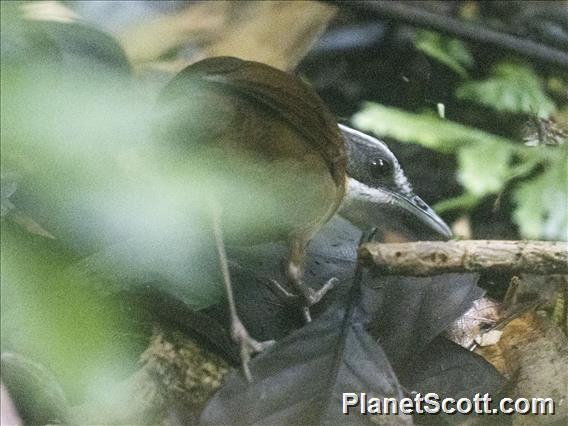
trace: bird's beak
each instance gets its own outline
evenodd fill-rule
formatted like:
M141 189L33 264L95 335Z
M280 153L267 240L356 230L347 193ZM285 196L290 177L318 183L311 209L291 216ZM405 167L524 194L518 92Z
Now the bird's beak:
M446 240L452 237L452 232L446 223L436 214L434 210L419 197L413 194L406 195L381 187L370 187L352 178L348 178L349 187L346 199L340 210L340 214L361 228L376 227L384 233L389 231L401 233L409 240Z
M407 227L414 227L417 234L421 231L416 230L418 223L426 228L421 232L428 235L428 230L440 239L446 240L452 238L452 232L443 219L438 216L436 212L417 195L405 196L393 193L394 205L398 205L402 211L403 221L417 222ZM403 218L406 214L409 218Z

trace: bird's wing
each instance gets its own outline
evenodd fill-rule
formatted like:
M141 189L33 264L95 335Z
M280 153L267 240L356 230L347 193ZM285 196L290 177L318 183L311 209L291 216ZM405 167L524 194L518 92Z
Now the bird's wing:
M230 57L217 57L207 59L189 66L178 75L170 85L169 90L175 90L176 80L196 80L227 88L266 106L286 119L292 127L302 134L313 147L324 159L329 165L331 173L337 183L343 185L346 162L346 151L344 142L334 117L316 93L306 84L284 72L258 62L246 61Z

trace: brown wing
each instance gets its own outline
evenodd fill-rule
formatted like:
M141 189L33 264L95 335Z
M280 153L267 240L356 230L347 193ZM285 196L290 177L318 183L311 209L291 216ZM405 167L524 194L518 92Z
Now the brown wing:
M296 77L264 64L231 57L216 57L206 59L190 66L178 74L165 90L165 97L169 93L175 96L175 91L180 90L178 85L191 80L196 80L226 87L242 96L246 96L272 109L287 120L325 160L335 181L342 187L345 179L346 157L345 144L333 115L315 92L306 84Z

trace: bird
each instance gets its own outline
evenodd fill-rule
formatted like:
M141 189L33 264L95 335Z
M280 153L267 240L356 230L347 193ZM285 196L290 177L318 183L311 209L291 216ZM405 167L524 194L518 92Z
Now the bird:
M159 109L158 134L166 149L166 165L179 168L196 190L195 200L211 218L211 225L216 242L228 300L232 337L240 346L243 371L249 380L248 360L253 353L261 351L268 345L251 338L237 313L224 243L249 246L283 240L288 247L284 275L289 291L276 280L270 281L282 297L299 302L306 321L311 321L310 306L319 302L338 280L328 276L317 291L305 284L304 271L308 245L325 224L338 212L361 229L373 226L387 228L400 222L399 228L430 235L434 239L448 239L452 233L441 218L414 192L395 156L382 141L339 123L316 92L299 78L264 64L231 57L213 57L190 65L173 78L162 91L158 100Z
M238 316L229 275L225 243L246 245L266 241L285 240L288 247L285 274L289 291L279 283L273 283L285 297L299 301L306 322L311 320L309 308L320 300L338 281L332 278L317 290L305 285L303 279L304 262L308 244L321 227L334 215L343 201L347 186L347 155L345 141L335 118L316 92L298 77L262 63L230 57L206 58L185 68L166 85L158 97L157 135L163 148L160 160L189 179L188 187L195 191L195 203L209 218L215 238L229 306L232 338L240 345L242 366L246 377L251 379L247 366L251 354L262 350L267 346L251 338Z
M408 180L401 165L396 157L386 144L378 139L343 124L339 124L347 148L347 187L346 194L338 213L360 228L374 227L378 229L379 239L391 232L398 232L407 240L449 240L452 236L452 231L430 206L414 193L412 186Z
M443 219L415 193L402 165L387 145L382 141L343 124L339 125L347 150L347 190L343 201L337 212L320 230L310 243L305 264L305 283L315 288L335 276L341 283L333 298L339 298L349 285L357 260L357 245L363 231L372 228L377 230L373 239L378 242L386 242L394 236L406 241L429 240L446 240L452 237L452 232ZM278 270L278 265L286 250L281 242L265 242L257 245L228 248L235 283L237 288L236 299L241 309L243 322L253 334L264 339L278 339L290 333L300 325L284 306L276 307L278 302L270 288L258 290L258 281L283 280L282 272ZM258 280L251 280L250 276L255 276ZM326 300L325 305L332 301Z

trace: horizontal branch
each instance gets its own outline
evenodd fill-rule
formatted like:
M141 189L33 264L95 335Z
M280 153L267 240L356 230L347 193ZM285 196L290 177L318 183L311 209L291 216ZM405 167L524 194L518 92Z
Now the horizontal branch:
M471 240L469 241L430 242L399 243L391 244L369 243L362 245L359 250L359 256L364 266L373 266L385 274L394 275L427 276L453 272L505 271L514 273L553 274L568 274L568 247L567 242L527 241Z
M448 16L441 15L402 2L384 1L327 1L341 8L348 8L356 10L368 15L373 15L383 19L391 19L418 27L432 29L467 41L474 42L509 51L543 62L556 65L568 69L568 54L561 50L525 38L521 38L510 34L495 31L485 27Z

